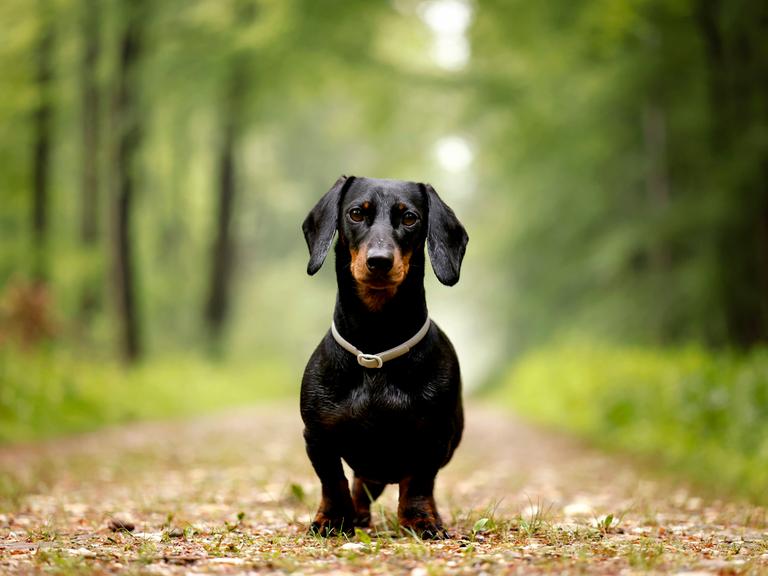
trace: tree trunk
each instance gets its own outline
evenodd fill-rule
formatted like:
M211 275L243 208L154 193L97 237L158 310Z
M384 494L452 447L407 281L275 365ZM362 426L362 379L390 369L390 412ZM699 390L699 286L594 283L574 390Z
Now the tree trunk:
M87 252L92 253L98 244L100 212L99 178L100 154L100 97L97 76L100 48L99 30L100 30L99 0L84 0L82 4L83 20L83 48L81 64L81 118L82 140L82 164L80 238L81 244ZM88 324L99 303L99 292L98 285L90 275L85 279L80 297L80 317L83 324Z
M209 342L214 353L220 348L224 329L229 315L234 254L235 250L232 229L232 217L237 191L237 171L236 160L243 119L243 107L248 81L249 55L244 52L236 52L231 58L221 106L222 132L218 154L218 172L217 215L212 246L207 298L203 314ZM257 4L251 0L242 0L235 5L235 17L238 29L233 34L241 33L257 16Z
M220 342L229 311L232 271L234 255L234 243L232 235L232 216L236 193L236 164L235 160L239 134L238 125L240 121L244 73L242 65L236 60L233 65L222 108L223 124L222 134L218 156L217 214L211 253L209 286L204 315L207 328L209 332L209 341L216 345Z
M205 312L206 323L214 340L219 340L229 309L229 288L233 255L233 243L231 231L232 210L235 192L234 137L232 128L226 128L224 133L218 160L218 182L217 215L210 267L209 291Z
M113 230L114 286L119 327L120 351L124 360L130 363L138 359L142 352L138 315L131 229L137 170L137 155L140 144L142 127L138 101L138 76L142 51L143 3L138 0L125 0L123 4L126 12L126 24L120 40L117 85L114 106L114 118L117 142L115 148L113 193L112 204Z
M41 22L41 27L36 56L37 72L38 102L33 116L34 130L32 179L33 183L32 221L34 253L33 268L33 276L37 281L44 282L48 279L48 252L51 152L52 100L54 34L53 21L50 12L51 6L42 0L39 5Z
M648 103L645 107L643 113L643 131L646 160L646 193L653 216L657 222L668 209L670 201L669 178L667 167L667 143L665 114L661 107L654 103ZM666 243L662 240L657 240L657 244L651 249L651 261L655 271L660 274L665 274L671 268L671 258Z
M768 55L763 46L768 33L768 6L763 3L743 3L732 6L720 0L698 0L697 14L708 66L712 128L711 148L713 157L719 162L714 182L725 199L726 220L717 232L718 256L720 264L721 294L729 340L746 348L768 340L768 146L763 138L757 136L768 128Z

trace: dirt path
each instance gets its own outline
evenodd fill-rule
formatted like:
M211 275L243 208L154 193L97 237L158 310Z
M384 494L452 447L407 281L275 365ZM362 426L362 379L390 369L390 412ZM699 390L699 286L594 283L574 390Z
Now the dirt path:
M768 528L765 509L707 500L638 470L620 459L590 450L570 440L520 424L506 413L473 405L468 411L466 437L455 458L438 479L438 503L456 538L445 542L422 542L392 531L397 489L390 487L375 510L376 529L351 539L322 539L306 536L307 523L318 499L318 485L303 452L300 421L295 407L279 405L238 411L188 422L139 425L41 445L0 449L0 572L193 574L350 572L426 574L566 572L616 573L624 572L768 573ZM135 524L133 533L109 530L113 518Z

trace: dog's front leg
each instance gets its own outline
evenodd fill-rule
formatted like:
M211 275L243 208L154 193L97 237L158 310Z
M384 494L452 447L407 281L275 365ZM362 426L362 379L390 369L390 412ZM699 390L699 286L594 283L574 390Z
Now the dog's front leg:
M401 527L414 532L418 537L436 539L450 537L443 525L437 510L433 494L436 472L413 475L402 480L399 485L400 489L398 511L398 519Z
M344 474L340 456L334 451L331 443L326 439L325 441L315 438L310 438L305 431L307 454L321 482L322 492L322 498L318 511L310 528L311 532L325 536L354 533L354 523L355 513L347 479Z

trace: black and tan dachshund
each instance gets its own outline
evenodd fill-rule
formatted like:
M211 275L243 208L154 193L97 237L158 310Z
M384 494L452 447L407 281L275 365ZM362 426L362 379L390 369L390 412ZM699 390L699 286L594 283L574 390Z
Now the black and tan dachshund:
M450 460L461 438L463 426L460 370L454 348L444 333L429 319L424 292L425 243L436 275L445 286L457 283L468 237L462 224L429 184L342 176L320 200L302 224L310 255L308 274L315 274L321 267L337 230L338 238L335 249L338 290L332 326L310 358L302 380L301 405L307 453L322 485L322 501L310 530L324 535L354 532L354 526L370 526L370 505L389 483L399 483L398 520L402 527L426 538L448 537L434 502L433 491L437 472ZM351 492L341 464L344 459L355 473Z

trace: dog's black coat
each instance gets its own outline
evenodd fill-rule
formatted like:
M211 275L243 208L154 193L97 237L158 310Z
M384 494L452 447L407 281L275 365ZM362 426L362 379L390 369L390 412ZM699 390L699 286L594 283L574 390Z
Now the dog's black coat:
M309 359L302 382L301 413L304 422L307 453L321 481L323 499L312 529L320 532L349 531L370 521L369 506L388 483L400 483L399 523L423 536L439 537L446 535L432 497L434 479L439 469L449 461L461 437L463 425L460 372L455 350L446 336L433 322L425 338L405 355L387 362L379 369L363 368L353 354L338 346L329 331ZM335 248L338 294L333 318L341 335L365 353L377 353L405 342L420 329L428 316L424 290L425 242L438 280L447 285L456 284L468 238L460 222L429 185L401 181L341 177L307 216L302 228L311 254L307 272L314 274L322 265L336 231L340 234ZM355 473L352 496L342 469L341 459L348 463ZM395 289L389 285L393 270L405 272Z

